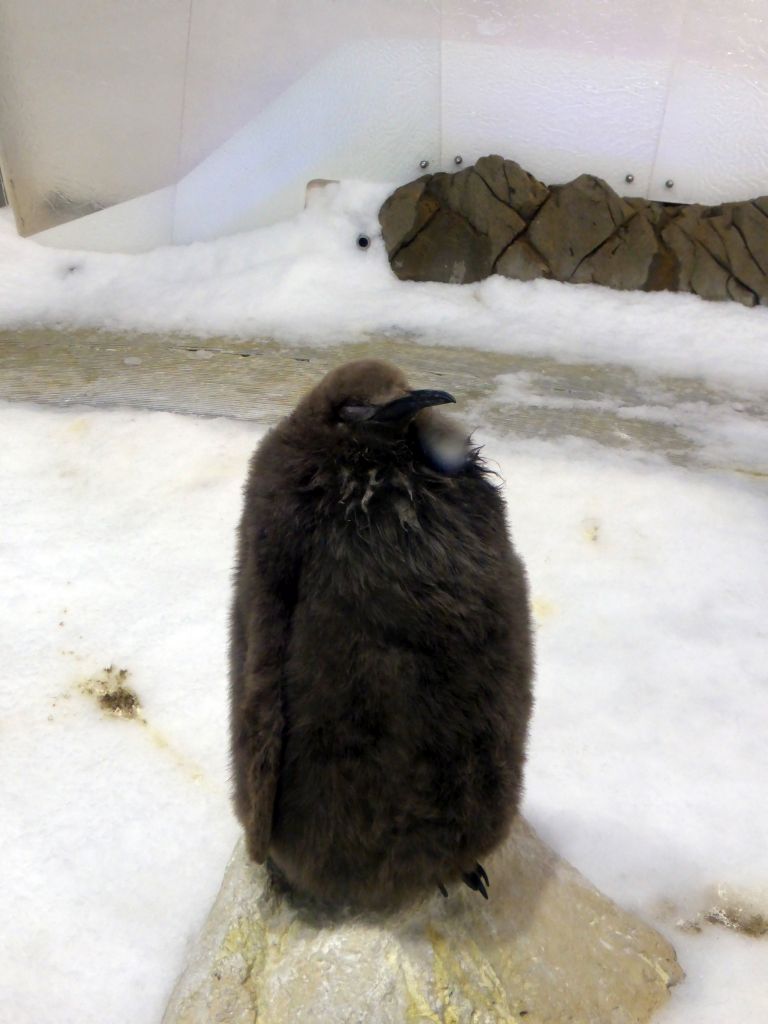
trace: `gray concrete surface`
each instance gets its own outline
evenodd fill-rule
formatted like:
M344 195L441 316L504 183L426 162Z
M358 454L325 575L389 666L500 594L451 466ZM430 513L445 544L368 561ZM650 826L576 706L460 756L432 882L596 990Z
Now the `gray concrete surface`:
M754 443L755 432L768 427L767 403L709 386L699 379L643 375L619 364L566 363L550 359L454 347L420 345L413 340L369 337L357 343L321 348L287 344L276 341L130 334L88 330L29 330L0 332L0 399L59 405L124 406L208 416L225 416L271 423L334 364L363 356L381 356L403 366L416 386L440 386L453 392L469 425L486 424L505 437L554 439L569 436L593 440L612 448L656 453L677 464L722 469L768 480L768 449ZM742 443L730 428L726 447L711 443L723 418L737 418L749 438Z

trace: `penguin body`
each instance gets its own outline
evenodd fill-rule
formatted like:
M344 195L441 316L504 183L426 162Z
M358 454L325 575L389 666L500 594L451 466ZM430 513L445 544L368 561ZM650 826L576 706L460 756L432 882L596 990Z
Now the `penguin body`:
M334 906L388 909L461 878L485 894L479 860L502 841L518 808L531 703L532 650L526 577L507 535L503 501L477 455L434 405L453 400L443 392L412 392L397 367L367 359L335 369L262 442L252 459L240 527L231 638L231 722L236 811L245 829L250 855L259 862L269 859L294 892Z

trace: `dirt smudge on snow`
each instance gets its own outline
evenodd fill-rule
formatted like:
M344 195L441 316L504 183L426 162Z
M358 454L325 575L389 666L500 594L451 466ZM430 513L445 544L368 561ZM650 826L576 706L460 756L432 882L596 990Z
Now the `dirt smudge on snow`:
M130 670L110 664L99 672L77 683L76 688L80 693L94 700L102 712L108 717L133 721L138 724L154 746L173 762L176 768L196 784L208 784L205 773L199 765L180 751L155 727L148 722L145 711L137 693L130 683ZM69 699L70 694L66 693L61 697ZM58 704L54 699L53 706Z
M701 934L708 925L723 927L748 937L758 939L768 937L768 915L759 910L750 899L742 898L724 888L717 890L713 900L706 909L687 915L671 900L662 900L657 906L657 914L663 920L673 923L677 929L688 934Z
M81 682L78 686L80 692L95 699L102 711L115 717L139 720L142 724L147 725L139 699L132 688L128 686L129 673L127 669L116 667L110 664L99 673Z
M744 907L736 905L715 906L705 915L705 919L708 923L722 926L754 938L761 938L768 935L768 917Z
M581 524L583 537L590 543L597 543L600 538L601 525L599 520L595 517L588 517L583 520Z

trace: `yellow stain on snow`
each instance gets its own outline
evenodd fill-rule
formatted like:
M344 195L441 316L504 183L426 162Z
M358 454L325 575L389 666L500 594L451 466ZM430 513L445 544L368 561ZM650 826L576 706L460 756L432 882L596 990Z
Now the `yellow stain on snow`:
M91 424L89 419L85 417L79 417L67 426L67 433L75 437L82 437L89 433L91 429Z
M595 517L587 517L581 522L582 536L589 542L595 544L600 540L601 526L600 521Z
M538 597L532 598L532 611L537 624L542 625L547 621L557 614L557 606L553 603L544 598Z
M144 719L142 721L153 744L156 748L169 756L177 768L196 784L201 784L206 782L205 774L198 764L173 747L169 740L158 730Z

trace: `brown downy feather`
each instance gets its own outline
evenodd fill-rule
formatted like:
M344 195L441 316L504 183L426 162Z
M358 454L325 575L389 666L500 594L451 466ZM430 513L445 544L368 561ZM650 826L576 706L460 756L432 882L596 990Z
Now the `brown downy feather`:
M330 372L261 442L251 462L240 529L231 630L231 728L236 810L255 861L271 860L296 893L336 906L387 909L459 879L504 839L520 802L527 728L531 709L532 647L526 576L507 535L504 501L465 437L457 455L457 428L434 407L390 420L407 402L428 401L427 392L411 392L400 370L384 362L363 359Z

